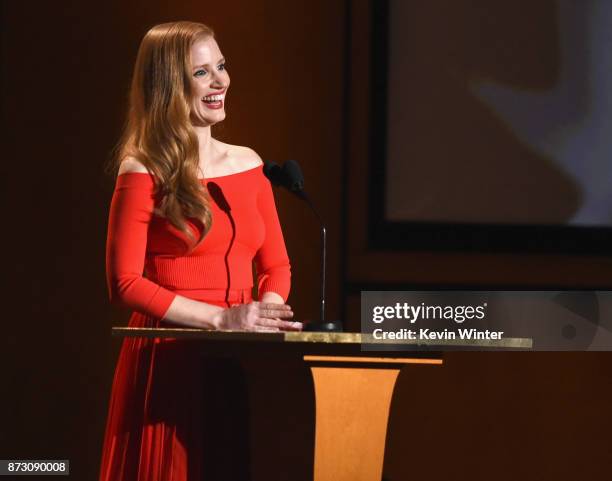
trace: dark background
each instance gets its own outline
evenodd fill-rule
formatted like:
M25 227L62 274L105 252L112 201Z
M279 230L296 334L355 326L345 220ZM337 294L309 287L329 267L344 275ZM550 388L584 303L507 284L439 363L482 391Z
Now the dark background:
M510 254L371 250L367 243L368 132L377 119L370 116L369 5L366 0L327 1L229 0L222 3L146 1L2 2L3 207L7 215L3 232L6 280L4 307L2 417L0 458L70 458L73 480L96 480L111 382L120 340L109 337L112 325L124 325L129 313L109 307L103 273L107 215L114 180L104 176L102 166L121 131L131 70L140 39L153 24L184 19L206 22L215 28L232 80L226 121L216 132L222 140L255 148L264 159L279 160L294 158L301 161L310 193L324 212L329 228L329 317L343 318L351 330L359 329L359 291L366 289L450 286L612 288L611 257L546 254ZM446 356L444 367L406 367L399 378L391 414L385 464L388 479L468 477L473 480L605 479L609 474L612 386L612 357L606 353L454 353ZM306 387L288 371L271 371L258 380L267 389L284 386L276 405L257 393L252 402L260 426L269 423L268 435L258 439L255 479L308 479L313 439L305 426L313 417ZM289 302L303 319L317 317L318 235L316 222L303 206L284 192L277 192L277 202L292 263L293 283ZM283 440L287 428L306 434L292 444Z

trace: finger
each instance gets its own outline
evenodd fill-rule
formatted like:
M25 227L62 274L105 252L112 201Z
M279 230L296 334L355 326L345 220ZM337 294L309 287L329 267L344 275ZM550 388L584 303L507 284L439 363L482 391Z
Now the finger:
M255 324L255 326L262 327L268 327L266 328L273 327L277 329L278 329L278 320L271 318L258 318Z
M290 331L302 330L303 326L301 322L284 321L280 319L272 319L260 318L257 323L259 325L268 326L272 326L282 330L292 330Z
M293 317L294 313L290 310L265 309L260 309L259 313L259 317L272 319L276 318L289 319Z
M269 326L263 326L255 325L253 330L256 332L278 332L281 330L277 327Z
M282 326L279 326L280 330L293 331L302 331L303 329L303 325L301 322L281 321L283 322Z
M284 310L291 310L291 307L287 304L266 303L259 303L259 308L262 309Z

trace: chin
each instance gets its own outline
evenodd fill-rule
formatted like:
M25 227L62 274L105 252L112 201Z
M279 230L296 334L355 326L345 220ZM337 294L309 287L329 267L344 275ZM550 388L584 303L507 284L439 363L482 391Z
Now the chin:
M192 120L193 125L202 127L207 126L211 126L216 124L224 120L226 116L224 111L214 115L210 115L208 112L206 116L201 115Z
M225 115L221 115L213 119L207 119L207 125L211 125L210 126L217 124L221 122L225 119Z

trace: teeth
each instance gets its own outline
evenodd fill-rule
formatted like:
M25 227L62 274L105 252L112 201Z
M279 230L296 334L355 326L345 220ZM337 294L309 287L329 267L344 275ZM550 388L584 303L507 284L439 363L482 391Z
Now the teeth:
M211 96L206 96L202 98L203 101L208 102L214 102L221 101L224 99L224 95L213 95Z

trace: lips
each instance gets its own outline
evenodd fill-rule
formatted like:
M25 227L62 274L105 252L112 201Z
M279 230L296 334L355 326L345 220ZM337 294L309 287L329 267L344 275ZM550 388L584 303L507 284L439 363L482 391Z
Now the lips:
M212 109L219 109L223 107L224 100L225 94L225 88L224 90L212 93L206 96L202 97L202 101L207 108Z
M207 108L217 110L215 109L219 109L223 107L223 101L221 100L219 101L209 102L203 101L203 103L205 106Z

